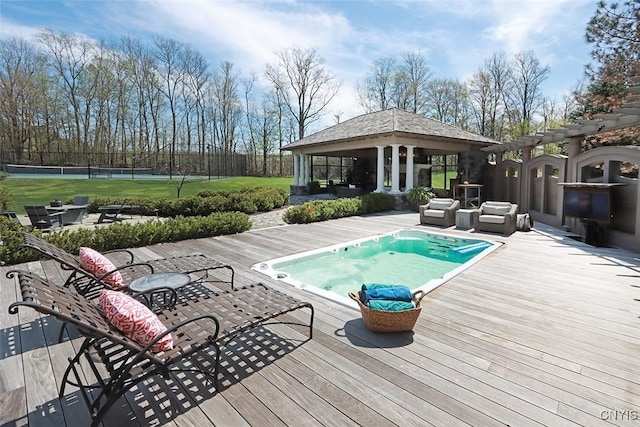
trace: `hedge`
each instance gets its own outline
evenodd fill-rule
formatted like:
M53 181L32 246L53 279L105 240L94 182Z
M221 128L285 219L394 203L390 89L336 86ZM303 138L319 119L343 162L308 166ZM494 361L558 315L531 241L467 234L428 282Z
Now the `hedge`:
M204 216L186 217L182 216L166 219L133 224L127 223L116 223L106 227L98 227L93 229L82 228L75 231L63 230L45 235L39 230L33 230L33 234L37 235L69 252L77 254L81 246L91 247L99 251L115 249L139 247L165 242L171 242L245 232L251 228L251 221L248 215L238 212L222 212ZM22 242L22 234L26 229L13 220L0 216L0 264L15 264L38 260L40 256L35 251L19 247Z
M342 198L335 200L313 201L307 202L301 205L290 207L283 216L284 221L290 224L295 223L302 224L322 221L357 215L393 210L395 207L395 199L387 194L375 193L371 193L355 198Z

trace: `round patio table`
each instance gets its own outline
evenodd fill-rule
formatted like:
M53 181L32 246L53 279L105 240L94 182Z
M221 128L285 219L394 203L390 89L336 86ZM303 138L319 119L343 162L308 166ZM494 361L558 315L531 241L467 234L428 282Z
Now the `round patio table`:
M189 284L192 280L188 274L176 272L170 272L168 273L156 273L141 277L132 281L129 286L130 290L137 293L141 292L146 301L148 306L151 308L154 301L156 301L156 297L162 297L162 308L173 307L177 302L177 290ZM168 293L171 298L166 298Z

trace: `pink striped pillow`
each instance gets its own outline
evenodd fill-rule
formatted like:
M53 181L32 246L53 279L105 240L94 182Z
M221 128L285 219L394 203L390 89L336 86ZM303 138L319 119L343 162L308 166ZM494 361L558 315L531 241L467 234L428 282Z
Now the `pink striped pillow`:
M105 315L111 324L129 338L133 340L142 346L145 346L167 330L166 328L154 313L144 305L130 296L118 291L108 290L100 290L99 304ZM171 334L168 334L150 348L155 352L166 351L173 348L173 340Z
M80 247L79 256L81 266L96 276L100 277L107 273L116 269L115 265L103 255L93 249L86 247ZM113 273L103 279L105 283L117 288L124 286L124 281L122 276L119 271L114 271Z

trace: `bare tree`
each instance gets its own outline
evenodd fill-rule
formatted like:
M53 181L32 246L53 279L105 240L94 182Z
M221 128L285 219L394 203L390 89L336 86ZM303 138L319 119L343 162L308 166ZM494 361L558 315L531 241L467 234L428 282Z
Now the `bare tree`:
M88 144L88 130L83 133L81 124L83 104L89 104L91 100L83 99L80 87L87 66L92 58L94 51L92 44L87 40L71 35L55 33L52 29L48 29L39 34L39 41L50 51L49 63L58 74L59 79L71 105L74 124L73 130L76 142L84 147L84 152L87 152ZM91 96L90 93L85 92L85 96ZM84 122L88 121L85 115Z
M504 51L499 53L495 53L488 59L484 63L476 73L472 77L469 82L469 88L472 105L477 124L478 130L482 135L501 141L504 136L505 120L505 94L509 89L509 79L510 71L508 62Z
M467 83L471 105L475 120L476 129L478 133L485 136L489 136L491 104L492 94L490 82L490 78L486 71L481 69L472 76Z
M175 40L158 36L153 39L155 47L154 52L157 62L158 68L163 84L161 90L169 104L172 128L171 129L171 141L169 147L169 176L172 177L173 169L175 162L174 155L177 147L177 97L179 93L179 88L183 81L184 74L183 72L184 66L183 57L184 45Z
M160 90L160 83L156 69L156 60L150 49L142 44L140 40L128 37L122 39L120 48L124 56L123 60L129 70L127 77L132 80L132 102L131 109L136 112L135 120L138 124L133 126L138 139L136 144L139 150L151 153L160 151L160 134L159 111L162 107L162 100Z
M256 121L258 121L257 113L252 99L254 86L257 80L257 78L253 73L249 78L241 80L244 91L245 132L242 131L245 148L250 157L251 162L252 161L254 170L257 170L257 142L259 130L258 131Z
M9 146L17 158L21 158L24 150L30 143L37 141L36 124L36 117L42 117L46 107L46 89L40 82L45 74L43 57L31 43L21 38L0 39L0 164L4 162L3 147Z
M468 127L468 94L465 85L455 80L445 79L434 79L429 82L427 89L426 100L428 114L435 119L448 124L464 127Z
M183 53L183 61L184 65L183 74L183 83L181 87L182 107L182 114L184 122L183 130L185 133L184 147L188 153L196 148L200 156L199 166L204 167L204 163L206 150L206 144L205 140L206 130L205 104L207 100L205 97L205 88L210 79L210 75L208 71L208 63L202 54L189 46L185 46Z
M224 173L227 174L227 152L235 150L237 142L236 135L242 112L241 103L238 93L239 76L234 69L233 63L227 61L223 61L213 76L213 99L215 111L215 128L216 136L224 155Z
M215 105L218 111L218 125L217 132L221 145L224 150L234 150L236 142L235 139L239 116L241 112L240 103L238 92L239 75L235 72L233 63L227 61L223 61L214 75L213 80Z
M318 56L317 49L308 49L304 50L298 47L292 47L276 53L279 59L276 65L267 64L265 70L265 76L276 91L280 92L283 102L298 124L298 139L304 138L305 132L311 124L317 121L321 118L330 102L338 92L339 86L334 76L324 66L325 60Z
M370 71L362 82L357 83L357 94L358 102L363 108L365 112L370 112L395 108L426 115L428 98L428 83L432 75L423 56L415 52L405 52L400 63L389 57L376 60L370 67Z
M427 86L428 82L431 77L431 73L423 56L416 52L406 52L403 57L404 61L400 67L400 73L404 80L404 93L402 102L405 110L415 113L423 114L425 112L427 93Z
M507 110L511 124L512 133L510 137L514 138L530 135L535 129L533 122L534 116L539 110L543 102L543 97L541 85L548 77L550 73L550 66L542 66L540 62L535 56L533 51L519 52L515 55L510 68L510 77L511 83L509 86L510 90L505 93L507 102Z
M395 59L388 57L377 59L370 67L370 71L365 77L363 81L358 83L356 89L359 104L361 105L365 113L390 109L392 105L393 90L395 75L397 71Z

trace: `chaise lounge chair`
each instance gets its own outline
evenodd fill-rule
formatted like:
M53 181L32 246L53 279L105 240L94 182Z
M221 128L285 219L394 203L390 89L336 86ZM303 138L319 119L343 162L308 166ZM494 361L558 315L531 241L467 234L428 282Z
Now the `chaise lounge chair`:
M139 262L135 262L133 253L125 249L104 252L103 254L121 253L127 256L128 260L125 264L119 266L114 263L115 269L98 277L83 265L79 256L74 255L43 239L28 233L23 233L23 242L21 246L30 248L40 253L46 257L58 261L63 269L72 271L63 286L73 286L77 292L89 299L96 298L99 290L110 286L104 282L105 278L110 276L114 271L118 271L122 277L125 285L138 278L155 273L179 272L189 274L200 275L194 282L201 282L209 278L209 270L222 269L228 269L231 275L229 283L233 289L235 272L231 266L220 262L203 254L196 254ZM221 282L225 281L215 280Z
M99 425L110 408L128 391L146 379L160 375L180 381L177 374L182 371L190 371L204 374L215 385L215 390L219 391L219 373L221 349L233 339L244 332L260 326L276 323L309 327L309 339L312 339L314 310L312 305L260 284L255 284L221 292L215 292L209 298L182 302L178 309L161 311L156 318L168 329L143 346L127 336L109 322L108 317L99 306L90 302L70 289L59 286L32 273L13 269L7 273L8 279L17 276L21 292L21 298L9 307L9 313L16 314L24 307L29 307L43 314L52 316L65 323L73 324L85 339L76 354L71 359L60 384L59 397L64 397L66 385L77 386L89 409L93 426ZM274 320L279 316L303 308L311 310L309 323ZM98 377L96 384L90 384L83 375L81 366L86 364ZM170 333L174 348L156 352L152 350L161 341L165 341Z

